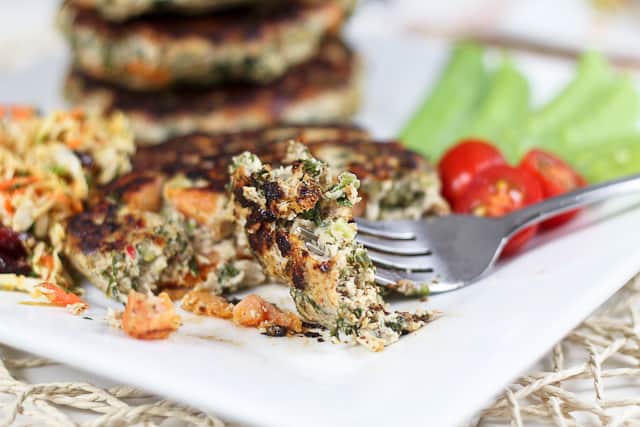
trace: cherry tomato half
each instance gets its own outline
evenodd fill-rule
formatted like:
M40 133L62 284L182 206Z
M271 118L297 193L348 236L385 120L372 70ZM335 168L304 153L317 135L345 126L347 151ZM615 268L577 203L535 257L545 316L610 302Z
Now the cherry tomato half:
M496 165L477 173L468 186L463 196L458 199L454 205L454 212L459 213L464 213L490 217L498 217L542 200L542 192L540 186L535 177L526 171L506 165ZM531 226L513 236L503 250L503 255L509 255L514 253L528 242L535 234L538 226Z
M447 151L441 159L438 166L443 188L443 196L452 204L463 195L467 187L475 174L489 167L496 165L506 164L505 160L499 150L490 144L484 141L473 139L467 139L461 141Z
M526 154L522 160L519 167L528 171L536 177L540 183L544 199L545 198L553 197L586 186L587 184L586 180L561 159L545 151L537 149L533 149ZM551 218L541 223L541 228L548 229L564 224L576 216L579 210L574 210Z

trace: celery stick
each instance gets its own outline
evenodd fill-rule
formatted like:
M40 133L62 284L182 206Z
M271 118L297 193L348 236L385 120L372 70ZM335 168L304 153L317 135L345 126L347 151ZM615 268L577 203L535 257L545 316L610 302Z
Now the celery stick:
M592 142L602 141L614 135L618 135L629 132L636 128L640 114L640 98L632 82L625 78L610 85L608 93L601 99L592 103L591 109L582 117L578 118L562 132L561 146L577 147L586 148Z
M479 137L484 138L494 143L500 148L507 159L513 161L517 161L512 140L505 135L509 130L521 126L529 110L530 90L528 82L524 75L516 68L510 59L505 57L497 71L493 73L487 94L478 109L471 122L461 134L461 136Z
M475 104L480 93L485 86L486 72L483 62L484 49L474 44L464 43L457 45L437 84L400 134L400 138L409 148L428 156L436 157L451 143L456 132Z
M612 72L605 59L597 53L588 53L581 57L574 79L552 100L539 110L533 113L527 123L525 134L532 135L550 132L572 120L574 116L584 110L593 107L589 103L597 92L610 82L612 77Z
M603 141L587 150L577 151L572 155L564 158L581 173L589 182L594 183L613 179L631 174L640 173L640 134L636 133L614 139Z

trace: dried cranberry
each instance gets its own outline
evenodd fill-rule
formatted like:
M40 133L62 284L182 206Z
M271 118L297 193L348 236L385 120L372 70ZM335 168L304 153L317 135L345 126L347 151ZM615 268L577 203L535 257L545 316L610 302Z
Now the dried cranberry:
M31 270L28 260L28 255L19 234L9 228L0 226L0 273L30 274Z

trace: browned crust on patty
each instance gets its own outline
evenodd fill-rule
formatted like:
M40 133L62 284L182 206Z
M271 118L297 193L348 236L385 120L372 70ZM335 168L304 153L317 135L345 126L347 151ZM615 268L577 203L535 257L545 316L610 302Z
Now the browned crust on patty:
M429 165L424 158L395 141L382 143L374 141L366 132L356 127L348 126L322 126L310 127L282 126L253 131L214 135L196 134L174 138L163 145L139 148L132 161L135 169L144 170L156 170L171 175L182 173L192 179L203 178L209 181L212 188L222 192L228 181L228 170L232 157L245 151L253 152L266 163L279 164L285 157L289 140L298 139L308 146L312 155L322 160L322 151L333 148L358 154L358 160L349 161L344 169L352 172L362 180L369 178L378 180L391 179L397 173L408 173L413 170L428 169Z
M205 0L168 0L159 2L155 0L128 0L76 0L72 0L78 5L96 11L105 19L109 21L120 22L128 20L141 15L152 15L168 13L187 16L231 9L270 7L281 5L288 5L294 2L309 4L318 4L325 0ZM353 9L357 0L339 0L349 12Z
M77 69L72 69L67 79L69 101L83 103L83 98L102 93L109 99L103 109L107 112L118 110L128 113L142 114L152 121L162 120L168 116L207 114L216 111L226 111L229 116L244 115L251 112L260 117L263 125L274 123L282 119L284 111L293 104L300 103L332 90L338 90L351 87L357 78L357 58L345 44L333 37L323 42L316 56L304 63L294 67L283 76L275 81L268 84L232 83L210 88L188 87L167 90L151 94L132 91L91 77ZM78 94L71 93L74 89Z
M278 26L285 26L300 21L307 14L321 10L332 3L339 9L338 5L330 1L315 3L291 2L284 7L278 3L266 4L262 7L244 8L240 7L188 16L183 16L175 14L152 14L131 19L124 22L113 22L107 21L94 9L80 5L72 0L66 0L65 7L73 8L75 16L74 25L90 27L103 33L109 37L117 38L127 34L138 33L157 39L194 37L203 38L220 45L233 41L249 42L259 39ZM340 23L343 18L339 12L336 17L336 26Z
M98 251L106 251L123 250L128 243L127 236L129 231L145 227L143 220L138 216L132 215L118 216L119 207L112 203L104 202L72 217L68 222L67 231L69 238L68 246L80 249L82 253L87 254Z

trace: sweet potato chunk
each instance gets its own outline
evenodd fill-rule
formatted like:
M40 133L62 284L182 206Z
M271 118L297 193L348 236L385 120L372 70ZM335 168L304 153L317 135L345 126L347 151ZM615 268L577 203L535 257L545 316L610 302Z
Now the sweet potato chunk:
M227 319L232 318L234 306L222 296L214 295L209 292L192 290L186 294L182 301L182 307L184 310L192 312L196 314Z
M165 339L181 325L181 318L176 314L174 306L167 294L163 292L158 296L148 295L134 291L131 291L128 296L128 300L122 318L122 329L130 336L139 339Z
M272 325L280 326L297 333L302 332L302 323L299 317L292 313L287 311L283 311L273 304L266 301L258 295L253 294L246 297L233 308L233 321L239 325L253 327L266 327Z

